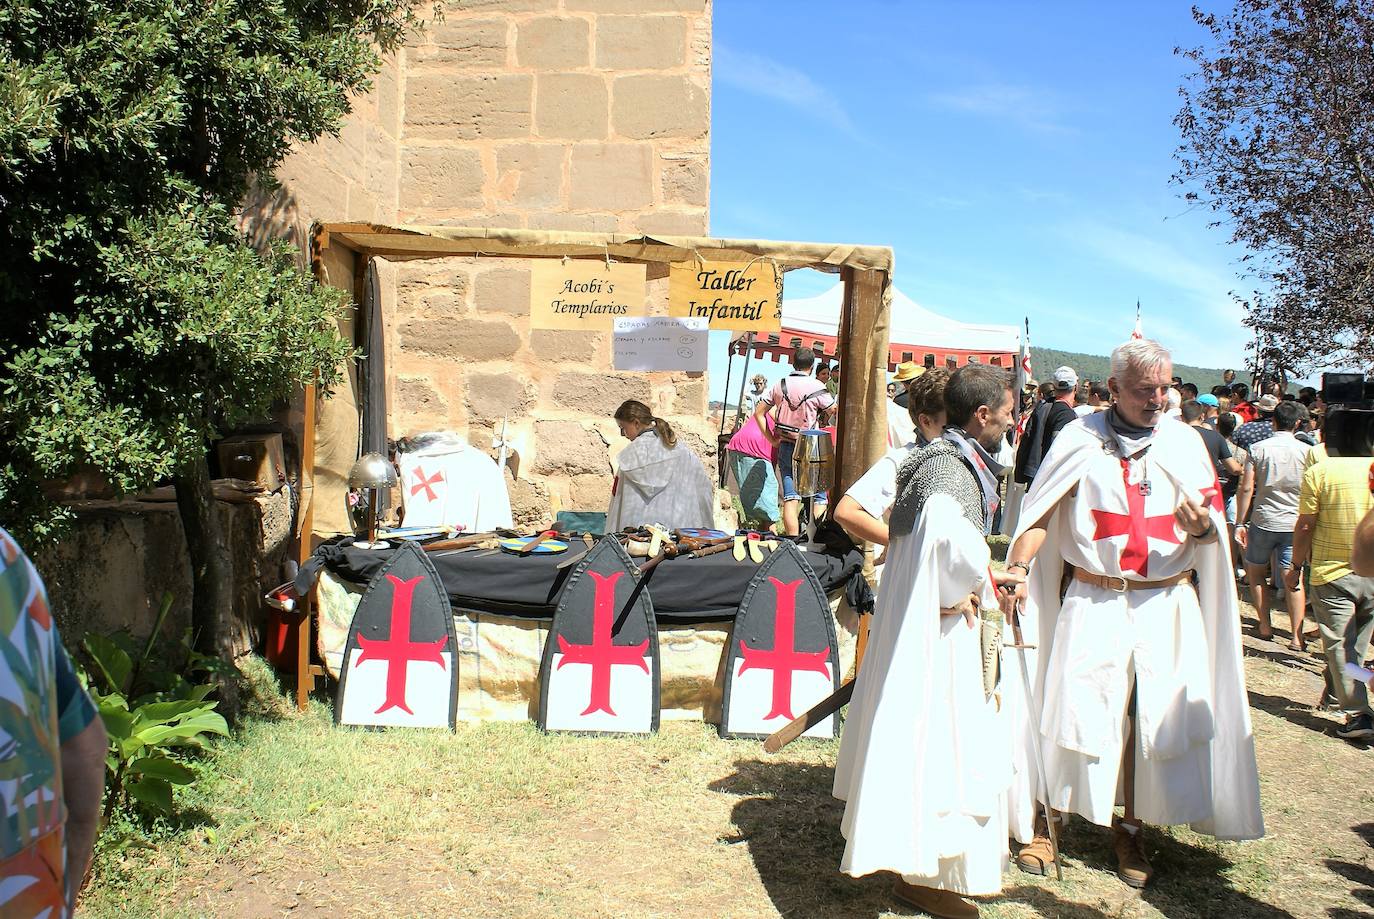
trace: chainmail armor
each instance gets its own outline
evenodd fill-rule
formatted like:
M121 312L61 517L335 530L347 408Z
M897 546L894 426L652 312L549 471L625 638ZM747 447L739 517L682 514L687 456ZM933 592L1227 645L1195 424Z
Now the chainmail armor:
M945 494L958 501L966 518L982 533L985 514L983 498L975 473L971 470L956 446L945 440L937 440L913 452L899 468L897 478L897 498L890 515L890 532L893 537L911 534L927 499L936 494Z

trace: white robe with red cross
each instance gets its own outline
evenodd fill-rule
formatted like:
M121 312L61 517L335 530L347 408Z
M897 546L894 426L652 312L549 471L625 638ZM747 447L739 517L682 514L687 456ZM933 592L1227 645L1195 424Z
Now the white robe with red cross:
M1256 761L1241 658L1236 591L1225 539L1196 540L1175 525L1173 513L1186 497L1209 506L1218 533L1226 533L1214 468L1198 435L1176 419L1161 419L1147 451L1126 459L1101 412L1066 426L1055 440L1026 498L1017 535L1043 520L1048 534L1029 575L1029 594L1022 621L1027 637L1038 633L1036 703L1050 806L1106 826L1117 803L1131 691L1136 691L1135 804L1138 818L1155 824L1190 824L1199 832L1230 840L1263 836ZM1124 592L1072 580L1059 598L1065 562L1092 574L1150 582L1194 570L1198 583ZM1033 802L1038 777L1027 732L1017 751L1013 795L1026 810Z
M405 526L454 526L468 533L483 532L512 527L512 514L504 474L494 460L459 436L448 431L418 435L416 448L399 456L400 488L405 510Z

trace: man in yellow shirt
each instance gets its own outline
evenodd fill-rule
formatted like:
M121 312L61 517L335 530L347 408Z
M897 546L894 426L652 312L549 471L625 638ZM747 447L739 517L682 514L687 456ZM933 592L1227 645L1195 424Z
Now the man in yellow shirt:
M1371 637L1374 633L1374 577L1357 576L1350 566L1356 526L1374 504L1370 489L1370 461L1368 457L1328 457L1309 466L1303 474L1298 517L1293 539L1293 564L1284 577L1290 591L1300 585L1301 564L1309 560L1312 609L1318 622L1327 664L1327 683L1334 688L1348 719L1336 735L1349 740L1364 740L1374 736L1374 716L1365 685L1344 674L1345 662L1362 664L1369 652Z

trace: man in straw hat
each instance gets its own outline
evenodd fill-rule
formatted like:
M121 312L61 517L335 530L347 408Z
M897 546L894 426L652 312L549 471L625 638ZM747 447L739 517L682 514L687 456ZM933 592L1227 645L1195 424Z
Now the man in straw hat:
M1119 877L1131 887L1144 887L1154 872L1142 845L1141 823L1190 824L1196 831L1224 839L1251 839L1263 835L1256 762L1241 659L1238 606L1216 473L1200 438L1181 422L1163 415L1173 366L1167 349L1143 337L1117 347L1111 361L1112 408L1065 426L1048 452L1028 493L1008 555L1008 570L1026 572L1028 582L1003 593L1003 612L1019 616L1026 638L1038 641L1038 680L1029 710L1043 757L1044 775L1017 775L1012 788L1025 781L1051 807L1112 828ZM1024 870L1043 873L1051 862L1048 827L1042 826L1017 861Z
M909 414L909 388L911 383L925 373L925 368L908 360L898 365L897 371L891 382L897 385L898 390L894 397L887 402L888 438L888 448L897 448L909 443L915 439L915 426Z

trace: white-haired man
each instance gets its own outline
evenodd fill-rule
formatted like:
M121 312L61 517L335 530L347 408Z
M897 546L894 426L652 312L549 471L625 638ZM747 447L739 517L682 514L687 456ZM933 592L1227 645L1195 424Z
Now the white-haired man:
M1112 355L1110 386L1114 406L1064 428L1045 458L1029 493L1008 556L1008 568L1027 571L1027 583L1003 594L1007 612L1020 605L1028 640L1038 640L1037 735L1045 773L1037 788L1050 806L1112 828L1120 878L1141 888L1153 874L1139 837L1141 822L1188 825L1224 840L1255 838L1263 834L1255 757L1241 661L1236 592L1224 539L1225 524L1215 470L1199 437L1176 419L1164 417L1173 369L1169 352L1157 343L1143 338L1121 345ZM1024 870L1046 870L1050 851L1043 829L1017 860Z

